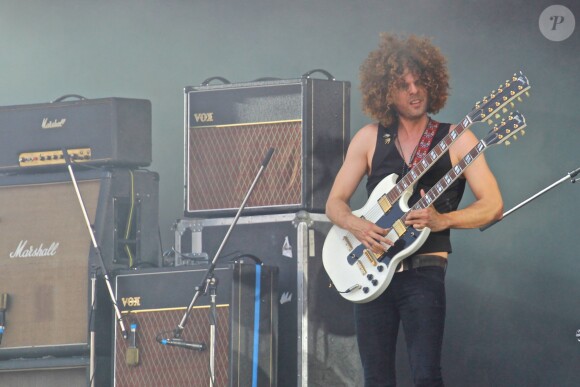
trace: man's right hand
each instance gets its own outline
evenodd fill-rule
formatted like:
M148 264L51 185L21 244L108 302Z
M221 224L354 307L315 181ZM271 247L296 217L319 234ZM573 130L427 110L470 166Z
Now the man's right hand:
M389 246L395 245L390 239L389 240L386 236L390 230L382 228L371 222L365 219L352 215L348 221L347 230L353 234L366 248L371 250L376 254L381 254L387 250Z

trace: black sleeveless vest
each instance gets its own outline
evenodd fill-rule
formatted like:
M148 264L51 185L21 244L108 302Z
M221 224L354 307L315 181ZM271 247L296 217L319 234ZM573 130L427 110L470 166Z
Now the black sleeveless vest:
M387 128L379 124L376 142L376 148L372 159L371 172L367 180L366 188L369 196L378 183L387 176L394 173L398 175L397 183L409 169L396 148L395 141L397 134L397 124ZM422 189L426 192L440 180L452 167L451 161L448 151L440 157L440 158L417 183L414 192L408 202L409 208L420 199L420 190ZM458 178L434 203L435 209L441 213L451 212L457 209L465 189L465 178ZM439 232L432 232L426 241L415 254L424 254L442 251L451 252L450 229ZM449 132L450 124L441 122L429 148L433 149Z

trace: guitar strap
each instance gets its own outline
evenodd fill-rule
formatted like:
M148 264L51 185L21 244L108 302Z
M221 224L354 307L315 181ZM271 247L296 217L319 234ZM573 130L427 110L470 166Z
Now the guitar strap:
M435 135L439 127L439 122L438 122L430 118L428 124L420 140L412 162L409 168L413 168L420 160L424 158L428 151Z

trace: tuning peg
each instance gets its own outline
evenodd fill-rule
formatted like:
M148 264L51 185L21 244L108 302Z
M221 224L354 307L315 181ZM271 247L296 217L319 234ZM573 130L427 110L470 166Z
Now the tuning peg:
M517 135L513 135L512 137L514 141L517 140Z
M488 125L492 126L494 123L492 119L490 119L487 121Z
M509 146L511 144L509 140L505 141L505 146Z
M514 108L515 106L516 105L512 102L510 102L510 107Z
M530 95L529 91L526 91L524 94L527 96L525 97L530 97Z
M523 128L520 132L523 137L526 133L526 132Z
M520 103L521 102L523 101L521 97L518 96L517 99Z
M502 111L504 114L508 112L508 109L504 107L503 106Z
M496 119L500 119L501 117L502 116L498 113L496 113L495 116Z

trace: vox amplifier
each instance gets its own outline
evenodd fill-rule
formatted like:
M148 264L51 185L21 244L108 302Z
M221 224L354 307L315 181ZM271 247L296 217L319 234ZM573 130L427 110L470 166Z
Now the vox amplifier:
M343 161L350 137L350 83L340 81L304 78L291 80L265 81L193 87L185 87L185 155L185 217L210 217L218 215L233 215L242 202L268 149L275 148L273 156L247 203L246 214L292 212L303 209L315 212L324 212L324 206L334 178Z
M152 158L151 105L150 100L121 98L102 98L24 105L0 107L0 172L14 172L33 171L64 166L65 162L62 152L66 149L74 162L95 165L135 166L149 166Z
M117 327L114 361L114 386L159 386L190 387L210 385L210 368L213 364L215 386L276 386L277 344L277 269L273 267L239 263L226 267L217 267L213 273L216 280L214 303L212 300L212 289L198 298L184 326L181 338L204 348L200 350L161 344L162 338L173 339L173 331L181 321L195 291L196 286L202 286L207 269L197 268L168 268L121 272L116 277L116 288L117 302L125 321L133 327L134 339L124 340ZM212 334L216 345L212 348Z

